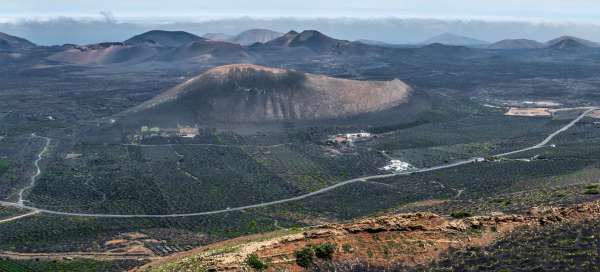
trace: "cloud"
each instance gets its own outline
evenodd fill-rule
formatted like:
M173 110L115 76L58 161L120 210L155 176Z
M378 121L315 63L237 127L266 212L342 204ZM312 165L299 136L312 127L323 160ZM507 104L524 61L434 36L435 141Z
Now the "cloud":
M520 18L526 20L564 21L584 21L600 23L597 10L600 10L600 2L591 0L423 0L419 1L409 0L379 0L375 1L353 0L314 0L292 1L270 0L229 0L209 1L187 0L137 0L133 1L111 0L55 0L49 1L27 0L3 1L0 11L0 17L18 17L27 18L57 16L88 16L97 14L100 10L111 10L119 17L164 17L185 16L208 17L216 15L230 17L248 16L257 17L266 16L313 17L387 17L392 16L429 18L498 19L503 20Z

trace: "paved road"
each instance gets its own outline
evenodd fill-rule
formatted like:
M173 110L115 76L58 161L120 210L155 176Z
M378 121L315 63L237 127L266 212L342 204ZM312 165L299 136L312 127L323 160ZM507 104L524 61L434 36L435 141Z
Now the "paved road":
M26 217L34 215L39 213L39 211L38 210L34 210L28 213L15 216L3 219L0 219L0 224L3 223L5 223L13 221Z
M472 163L484 161L483 158L478 157L452 163L400 173L395 173L380 175L374 175L347 180L319 190L299 196L273 201L238 207L218 210L192 213L162 214L103 214L87 213L65 212L49 210L26 205L20 203L6 202L0 201L0 205L26 209L43 213L56 215L82 217L107 218L167 218L186 217L218 214L255 208L270 206L305 199L317 195L322 194L343 186L357 182L387 178L397 176L428 172L451 168ZM511 155L545 147L551 140L561 133L569 129L587 115L598 108L591 107L568 124L551 134L539 143L533 146L509 152L496 155L496 157L501 157Z

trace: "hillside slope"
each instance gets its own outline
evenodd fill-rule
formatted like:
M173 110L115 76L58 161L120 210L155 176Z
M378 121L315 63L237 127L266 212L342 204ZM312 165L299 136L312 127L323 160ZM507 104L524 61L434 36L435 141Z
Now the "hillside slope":
M591 219L597 219L600 215L600 202L596 201L570 207L534 209L525 214L478 216L461 219L453 219L429 213L395 214L357 220L349 223L325 225L299 230L288 230L256 236L238 238L159 260L138 269L138 271L202 271L211 269L215 271L252 271L245 259L253 253L264 263L268 265L268 271L304 271L297 260L302 257L295 253L305 249L312 249L312 259L307 262L308 268L318 271L363 271L359 267L368 267L373 271L395 271L400 268L408 268L430 264L452 249L464 249L489 245L520 228L527 227L533 229L564 222L576 223ZM324 250L328 244L331 251Z
M0 32L0 50L20 50L29 48L37 46L35 44L25 39L14 36L13 36Z

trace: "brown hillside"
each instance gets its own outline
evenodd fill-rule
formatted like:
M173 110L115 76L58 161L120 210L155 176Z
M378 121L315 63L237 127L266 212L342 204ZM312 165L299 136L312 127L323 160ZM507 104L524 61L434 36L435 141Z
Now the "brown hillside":
M598 218L600 214L600 202L596 201L571 207L539 209L535 208L525 215L504 215L478 216L461 219L451 219L430 213L396 214L364 219L349 223L319 226L302 230L265 234L261 236L243 237L219 243L155 261L136 271L205 271L201 269L213 269L213 271L252 271L245 263L245 258L251 254L255 254L270 265L268 271L304 271L296 264L294 252L310 245L319 245L330 243L335 245L334 262L340 264L367 264L372 267L386 268L399 265L412 266L431 263L450 248L463 248L488 245L519 227L538 227L559 222L580 222L587 219Z

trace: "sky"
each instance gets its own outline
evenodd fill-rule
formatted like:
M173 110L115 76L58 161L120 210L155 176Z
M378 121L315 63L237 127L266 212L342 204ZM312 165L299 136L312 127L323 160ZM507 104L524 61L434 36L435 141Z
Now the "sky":
M23 37L41 45L49 45L69 43L84 44L111 41L122 41L132 36L152 29L181 30L200 35L207 33L218 33L235 34L251 28L266 28L282 32L294 30L316 29L336 38L351 40L366 39L394 43L416 43L442 33L452 33L492 42L507 38L527 38L544 41L564 35L572 35L600 42L600 0L389 0L236 0L22 0L0 0L0 32Z
M426 0L299 0L292 1L274 0L153 0L11 0L0 0L0 18L49 18L61 16L72 17L84 17L99 16L100 11L110 12L122 20L130 20L144 18L184 18L205 19L247 16L252 17L349 17L361 18L384 17L404 17L452 19L520 20L552 22L589 22L600 23L600 1L594 0Z

